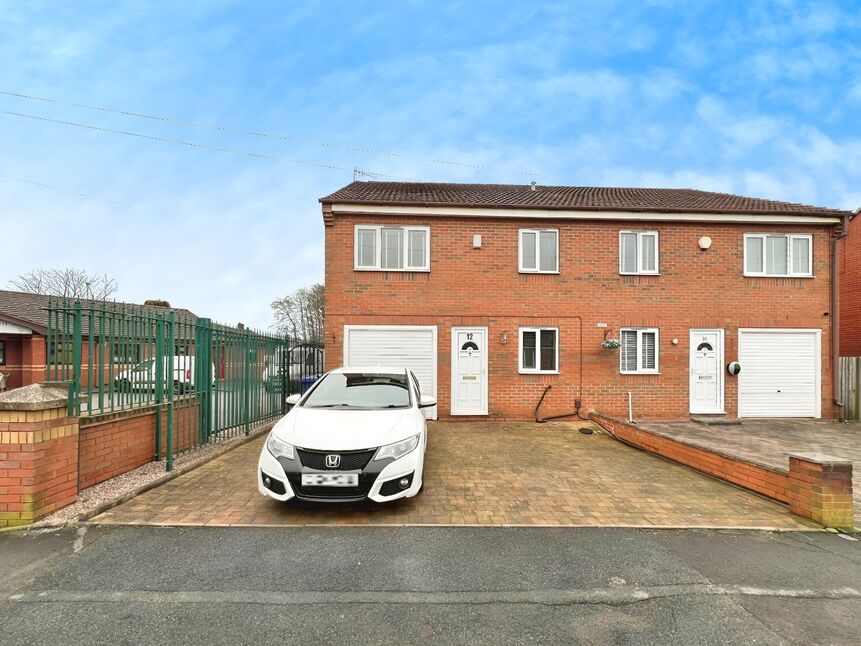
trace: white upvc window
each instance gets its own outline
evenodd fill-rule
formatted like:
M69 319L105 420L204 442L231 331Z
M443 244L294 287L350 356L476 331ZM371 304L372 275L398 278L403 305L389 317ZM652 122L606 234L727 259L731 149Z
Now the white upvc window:
M356 225L354 236L354 269L374 271L430 271L430 228L426 226L396 226Z
M619 274L638 274L655 275L659 274L658 249L658 231L620 231L619 254Z
M520 229L519 234L519 272L524 273L559 273L559 231L555 229Z
M762 234L744 234L744 276L807 277L812 277L812 235Z
M659 330L655 328L624 328L619 331L621 336L620 359L620 371L624 374L657 374L659 370Z
M519 332L519 372L523 374L558 374L559 370L558 362L559 336L558 328L548 327L520 327Z

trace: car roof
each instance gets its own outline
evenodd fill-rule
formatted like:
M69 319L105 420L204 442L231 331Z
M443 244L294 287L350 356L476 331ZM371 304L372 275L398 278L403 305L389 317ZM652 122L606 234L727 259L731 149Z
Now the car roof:
M333 370L330 372L337 373L357 373L355 372L364 373L389 374L405 374L406 369L402 367L382 366L350 366L348 367L340 367Z

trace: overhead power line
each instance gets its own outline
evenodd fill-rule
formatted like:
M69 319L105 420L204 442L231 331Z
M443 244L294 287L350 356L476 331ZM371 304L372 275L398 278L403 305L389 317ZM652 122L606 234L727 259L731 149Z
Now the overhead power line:
M101 198L90 195L86 193L74 190L62 188L45 183L10 175L0 172L0 178L27 184L41 188L68 194L89 200L103 203L137 210L160 216L165 214L140 207L136 205L120 201Z
M223 153L284 162L332 170L346 171L351 172L351 168L286 157L211 145L164 137L155 136L131 131L121 130L64 120L4 110L1 114L85 129L127 136L164 143L168 143ZM406 178L374 172L375 176L404 181L416 181Z
M382 150L364 146L354 146L302 139L291 136L246 129L203 123L182 119L73 102L15 92L0 90L0 95L108 113L216 131L224 133L294 142L331 149L388 156L401 159L412 160L479 170L488 170L487 166L459 161L410 155L393 151ZM517 174L540 178L541 175L528 171L518 171Z

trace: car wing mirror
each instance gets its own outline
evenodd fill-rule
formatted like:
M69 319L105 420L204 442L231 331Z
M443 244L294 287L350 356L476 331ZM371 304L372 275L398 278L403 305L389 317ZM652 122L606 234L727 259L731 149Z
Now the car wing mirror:
M287 405L294 406L300 402L301 396L300 394L292 394L287 397L285 401Z
M419 408L427 408L431 407L436 406L437 402L436 398L425 395L420 397Z

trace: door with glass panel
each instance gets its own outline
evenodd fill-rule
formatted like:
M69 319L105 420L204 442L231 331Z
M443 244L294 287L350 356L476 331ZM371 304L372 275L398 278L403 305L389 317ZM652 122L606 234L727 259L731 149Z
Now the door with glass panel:
M487 327L471 328L452 328L452 415L486 415L488 411L487 340Z

